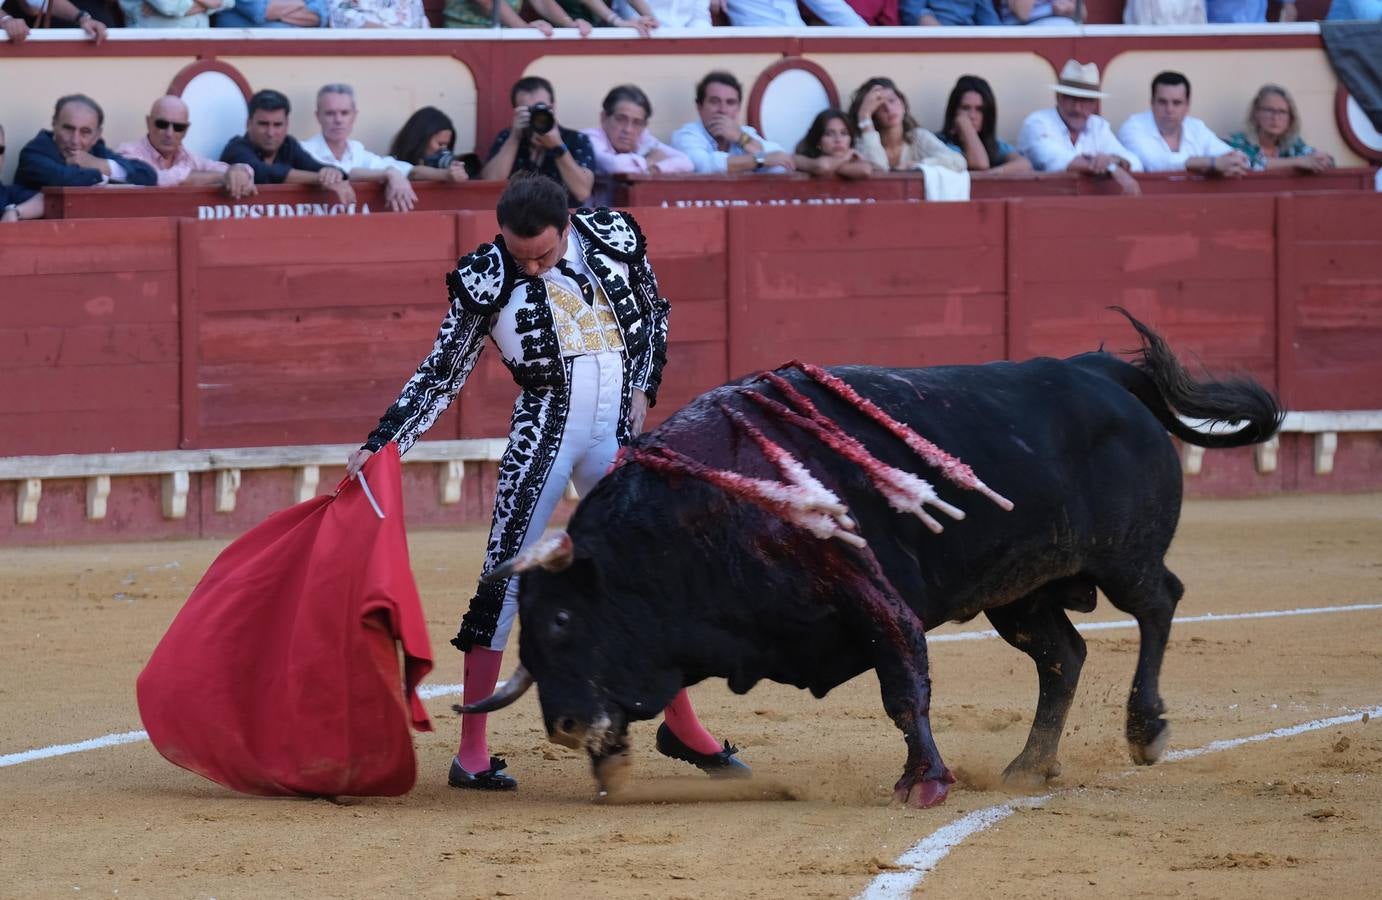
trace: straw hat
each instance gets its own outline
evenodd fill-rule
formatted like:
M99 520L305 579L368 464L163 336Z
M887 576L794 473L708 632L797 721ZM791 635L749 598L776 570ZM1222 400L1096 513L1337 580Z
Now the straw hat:
M1052 86L1056 93L1075 97L1093 99L1106 98L1108 94L1099 90L1100 84L1100 74L1097 65L1093 63L1083 64L1074 59L1070 59L1064 64L1059 77L1059 83Z

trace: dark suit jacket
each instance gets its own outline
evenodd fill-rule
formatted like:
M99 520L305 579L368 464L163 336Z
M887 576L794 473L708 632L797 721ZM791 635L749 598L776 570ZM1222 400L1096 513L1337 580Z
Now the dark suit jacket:
M21 149L15 182L36 191L46 186L93 186L101 183L102 174L99 170L67 164L50 130L42 130ZM125 169L128 183L147 186L157 185L156 171L146 163L117 155L100 140L88 151L94 156L117 162Z
M254 170L256 184L282 184L289 172L295 169L312 172L316 172L326 167L307 152L294 137L288 135L273 160L265 161L247 137L243 136L232 137L223 150L221 161L231 164L247 164Z

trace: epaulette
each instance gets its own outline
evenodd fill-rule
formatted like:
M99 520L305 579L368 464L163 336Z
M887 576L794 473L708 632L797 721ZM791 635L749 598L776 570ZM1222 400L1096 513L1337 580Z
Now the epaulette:
M467 312L482 315L492 314L502 307L502 301L511 293L514 283L515 274L501 245L501 239L496 236L496 242L482 244L474 251L459 260L456 267L446 278L450 296L461 304Z
M632 263L642 258L646 252L646 240L634 218L628 213L601 207L597 209L581 209L572 215L572 221L586 239L594 244L599 251L621 262Z

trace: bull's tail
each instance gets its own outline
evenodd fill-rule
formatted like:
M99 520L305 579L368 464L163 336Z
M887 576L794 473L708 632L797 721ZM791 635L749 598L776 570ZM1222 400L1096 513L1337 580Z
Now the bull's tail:
M1103 353L1096 356L1116 365L1098 365L1101 372L1121 384L1148 407L1170 433L1182 441L1210 449L1246 446L1270 439L1280 428L1284 413L1275 397L1257 382L1247 377L1197 381L1179 362L1161 337L1122 308L1114 306L1114 310L1125 316L1141 336L1142 346L1130 366ZM1182 417L1209 425L1229 425L1233 430L1201 431L1184 424Z

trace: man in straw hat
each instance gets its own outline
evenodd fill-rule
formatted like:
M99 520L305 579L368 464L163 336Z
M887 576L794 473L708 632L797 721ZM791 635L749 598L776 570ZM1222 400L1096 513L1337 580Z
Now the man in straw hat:
M1097 65L1070 59L1062 68L1058 84L1052 86L1056 94L1056 106L1034 112L1025 119L1019 135L1018 149L1040 171L1071 171L1095 177L1110 177L1117 181L1125 194L1134 195L1141 193L1137 183L1129 173L1143 170L1138 158L1119 142L1107 121L1096 113L1098 100L1109 95L1100 90L1100 75Z

